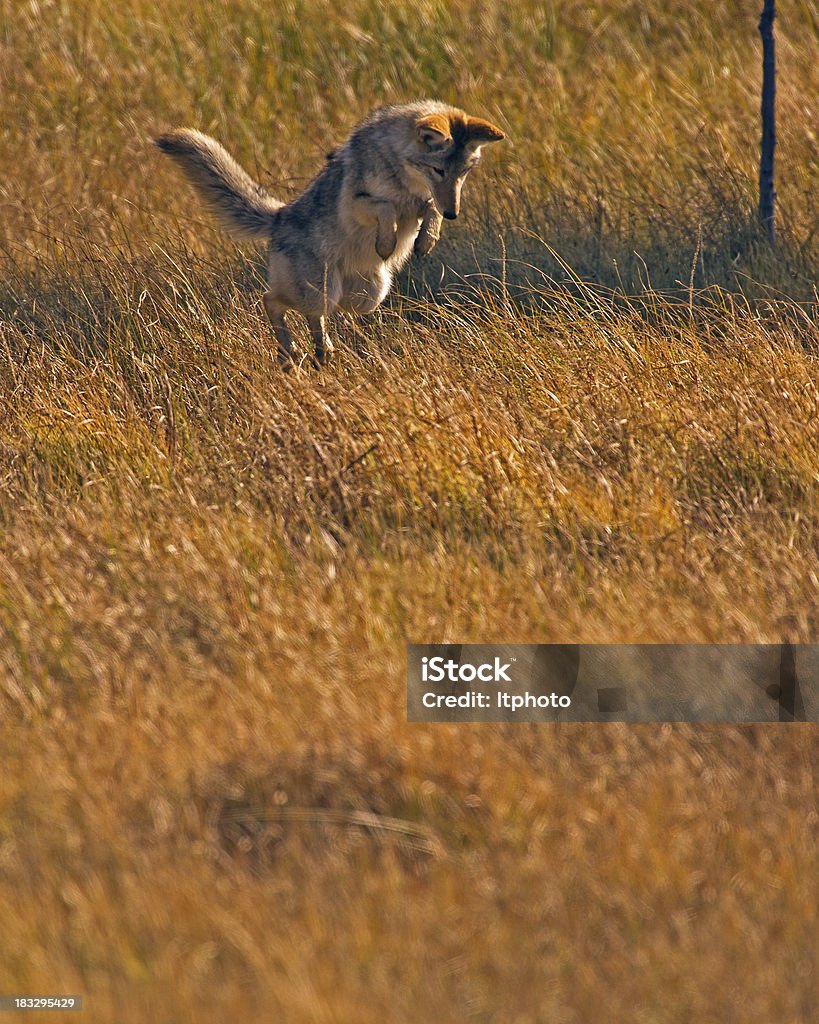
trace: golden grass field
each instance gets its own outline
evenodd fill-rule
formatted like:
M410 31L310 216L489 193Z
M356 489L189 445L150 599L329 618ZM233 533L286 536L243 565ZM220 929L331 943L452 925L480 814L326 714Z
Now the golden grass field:
M819 11L809 0L778 5L778 246L770 249L755 221L760 65L757 3L397 2L126 1L0 0L0 993L84 994L84 1020L109 1024L480 1022L487 1024L807 1024L817 1020L817 735L815 726L408 726L405 707L405 642L814 641L819 627L819 334L817 330ZM261 307L262 255L226 242L147 138L179 124L214 133L275 195L292 196L372 105L432 95L489 118L509 133L467 184L464 214L425 264L411 267L374 323L341 327L341 356L329 370L281 374Z

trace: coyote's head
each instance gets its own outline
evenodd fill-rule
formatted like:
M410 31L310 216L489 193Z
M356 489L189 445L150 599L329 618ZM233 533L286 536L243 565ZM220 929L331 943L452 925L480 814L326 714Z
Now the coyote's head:
M415 123L415 151L410 159L412 163L427 179L437 209L446 219L455 219L459 214L461 189L468 173L479 163L481 147L485 144L502 140L505 136L501 130L486 120L469 116L454 108L450 110L431 113L421 117Z

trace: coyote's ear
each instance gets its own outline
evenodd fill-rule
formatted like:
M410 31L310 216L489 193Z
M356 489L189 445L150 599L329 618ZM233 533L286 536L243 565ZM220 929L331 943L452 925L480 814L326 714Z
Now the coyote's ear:
M418 120L415 126L417 140L426 147L433 150L442 148L451 143L452 139L449 119L440 114L430 114Z
M489 122L481 118L468 117L466 127L468 144L475 145L482 145L486 143L496 142L505 138L504 132Z

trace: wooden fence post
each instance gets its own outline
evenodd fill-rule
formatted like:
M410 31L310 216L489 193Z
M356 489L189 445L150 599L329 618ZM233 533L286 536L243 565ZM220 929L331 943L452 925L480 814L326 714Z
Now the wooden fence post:
M774 172L774 150L776 143L775 116L775 55L773 25L775 14L775 0L765 0L759 26L763 47L763 70L761 107L762 129L759 182L759 218L766 230L771 244L775 241L774 205L775 201Z

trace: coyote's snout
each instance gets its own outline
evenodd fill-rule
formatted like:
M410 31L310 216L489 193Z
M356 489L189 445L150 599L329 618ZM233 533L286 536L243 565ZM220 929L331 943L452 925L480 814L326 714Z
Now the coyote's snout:
M218 142L196 130L180 129L159 137L154 143L176 161L215 216L237 237L266 239L269 243L268 288L263 302L278 341L280 358L287 365L295 358L292 338L283 314L294 309L307 317L315 345L315 362L324 364L333 352L325 318L336 309L365 314L380 306L389 291L393 274L414 253L425 257L439 239L442 218L453 220L459 215L462 186L468 173L480 162L482 145L503 139L505 133L487 121L433 100L379 109L357 126L344 144L331 154L324 167L299 198L286 205L276 200L249 177Z

